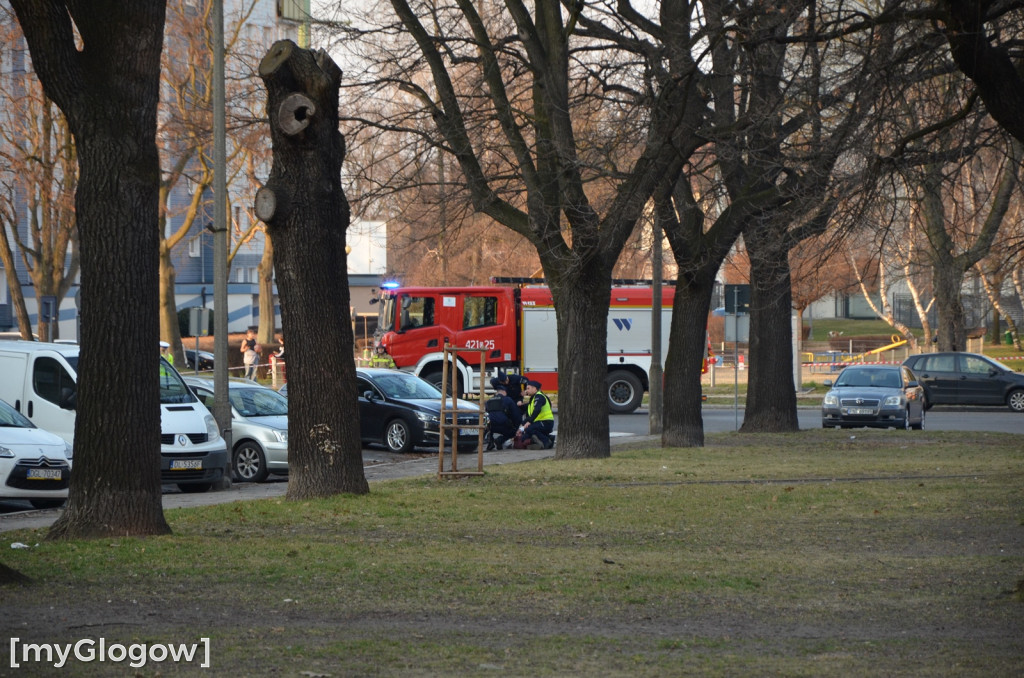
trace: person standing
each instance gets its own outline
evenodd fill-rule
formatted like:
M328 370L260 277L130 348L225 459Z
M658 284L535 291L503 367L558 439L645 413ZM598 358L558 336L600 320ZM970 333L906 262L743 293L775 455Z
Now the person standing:
M246 332L246 336L241 345L240 350L243 355L243 363L245 367L243 376L247 379L256 380L259 358L262 348L256 340L254 329L250 328Z
M173 353L169 351L170 345L164 341L160 341L160 355L170 363L173 367L174 358Z
M553 413L549 399L540 392L541 386L540 382L533 380L527 380L525 388L526 411L523 418L523 424L519 430L532 442L526 446L530 449L549 449L554 446L549 435L553 432L554 420Z

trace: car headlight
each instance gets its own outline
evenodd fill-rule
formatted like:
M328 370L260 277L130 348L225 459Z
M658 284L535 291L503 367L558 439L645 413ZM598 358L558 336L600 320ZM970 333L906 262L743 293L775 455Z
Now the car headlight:
M439 416L432 414L426 412L416 411L415 414L418 419L423 422L428 423L439 423Z
M902 397L897 395L886 397L883 404L885 406L900 406L902 403Z
M205 421L207 428L207 432L208 440L216 440L220 435L218 426L216 421L212 415L208 414L205 417Z
M15 456L14 452L8 448L0 446L0 458L14 458Z
M838 398L835 394L830 392L824 397L823 404L827 406L839 406Z
M288 441L288 434L287 430L272 429L272 433L278 442L287 443Z
M73 446L69 443L65 442L65 454L66 458L70 460L73 459Z

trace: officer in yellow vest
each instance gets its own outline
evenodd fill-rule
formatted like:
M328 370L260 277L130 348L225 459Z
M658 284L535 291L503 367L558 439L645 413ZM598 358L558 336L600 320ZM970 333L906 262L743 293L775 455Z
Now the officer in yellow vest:
M549 449L554 447L550 437L554 426L554 419L550 401L544 394L540 393L541 385L538 381L528 379L524 391L524 397L526 404L523 424L520 428L526 438L532 441L527 445L527 449Z

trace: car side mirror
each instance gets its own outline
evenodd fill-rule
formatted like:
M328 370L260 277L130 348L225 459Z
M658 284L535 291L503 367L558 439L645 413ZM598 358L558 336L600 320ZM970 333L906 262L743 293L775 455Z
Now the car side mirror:
M828 387L834 386L833 385L833 381L830 379L825 379L823 382L823 386Z
M373 391L369 390L368 390L363 393L363 397L370 401L374 401L374 395Z
M75 389L66 387L61 390L61 395L59 405L62 409L76 411L76 399L77 393Z
M919 386L920 385L918 381L916 380L912 380L907 383L907 388L915 388Z

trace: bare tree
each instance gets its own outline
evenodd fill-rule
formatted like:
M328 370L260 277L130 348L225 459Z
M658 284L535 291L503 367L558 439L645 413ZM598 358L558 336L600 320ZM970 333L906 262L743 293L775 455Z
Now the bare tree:
M1002 127L1019 141L1024 144L1024 76L1021 71L1024 60L1019 39L1024 23L1024 10L1019 3L994 0L938 0L934 4L957 67L974 82L989 113Z
M481 3L460 0L452 5L392 0L393 17L375 17L377 30L355 33L368 19L348 21L350 31L338 45L358 48L372 41L373 64L365 64L360 102L402 99L403 116L381 116L363 121L377 128L414 136L455 159L449 171L461 173L461 182L475 209L527 239L536 250L554 297L558 325L559 391L559 458L607 457L610 453L605 398L599 387L606 380L606 327L611 273L620 252L668 165L676 158L687 88L693 87L685 72L663 85L652 80L641 102L624 93L617 99L617 81L642 73L634 57L641 44L624 50L617 37L630 30L619 15L598 4L579 3L568 8L554 0L539 0L531 10L517 0ZM641 119L650 132L628 156L611 165L594 136L581 134L580 118L604 115L602 123L587 126L608 132ZM595 200L589 184L597 176L609 178L611 189ZM586 37L579 30L584 18L593 22ZM604 36L593 29L597 23L605 26ZM591 96L602 96L596 111Z
M78 276L79 251L73 200L78 174L74 142L64 116L43 93L38 80L27 70L4 79L0 91L6 122L0 129L0 202L0 229L0 261L4 266L15 312L23 339L33 339L33 333L16 265L19 259L28 273L38 305L43 297L54 296L58 308ZM58 339L59 323L44 323L39 312L36 330L41 341ZM14 46L24 40L17 23L12 20L0 23L7 31L0 41Z
M212 108L213 82L211 18L212 1L169 3L166 32L167 38L162 61L162 80L169 95L162 101L158 138L163 166L160 189L160 338L171 344L178 365L183 359L175 293L176 273L172 254L200 224L207 222L212 211L211 189L214 177L212 156L213 138ZM231 19L225 31L226 68L231 74L226 83L231 119L227 160L228 175L225 180L232 194L242 192L249 202L257 187L254 167L266 162L269 151L256 121L263 115L253 113L255 93L250 83L260 56L251 51L256 48L244 39L244 32L256 3L248 1ZM238 248L253 237L258 227L253 219L243 227L236 218L231 234L234 245L229 264ZM260 336L261 343L272 338L274 315L272 311L266 318L261 314L261 324L270 324ZM265 295L273 308L272 288L266 288Z
M75 480L70 489L67 508L51 529L50 537L61 538L170 532L162 512L159 456L160 416L156 363L158 351L157 286L159 161L155 140L165 2L153 0L91 2L47 0L11 0L45 92L64 112L76 143L80 172L75 204L81 243L81 351L78 366L78 409L75 427ZM109 340L113 336L119 341L118 360L109 362Z

